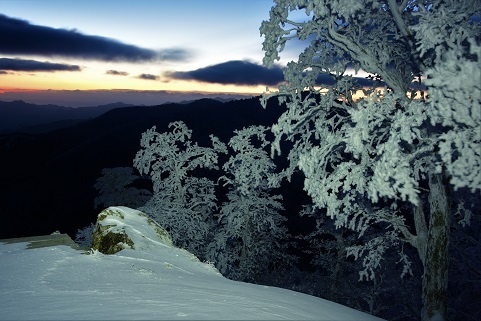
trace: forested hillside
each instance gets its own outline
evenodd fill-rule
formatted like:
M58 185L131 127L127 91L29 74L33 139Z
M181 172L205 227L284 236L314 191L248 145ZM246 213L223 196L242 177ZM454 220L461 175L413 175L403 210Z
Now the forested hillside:
M283 110L274 103L266 110L260 106L258 98L254 98L223 103L215 100L204 99L185 104L169 104L151 107L128 107L112 110L98 117L70 127L41 134L0 134L0 172L1 188L0 212L6 219L0 228L0 238L45 234L59 229L74 236L78 229L95 220L94 199L97 193L93 187L103 168L126 166L131 167L136 152L140 147L141 133L155 125L161 130L167 130L168 123L182 119L194 132L195 140L206 141L211 133L226 141L232 136L234 130L251 124L268 125L273 124Z

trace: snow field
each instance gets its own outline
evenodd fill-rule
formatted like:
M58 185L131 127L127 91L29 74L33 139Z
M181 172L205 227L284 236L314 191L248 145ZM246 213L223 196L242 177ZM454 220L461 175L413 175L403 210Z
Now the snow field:
M195 256L184 250L169 246L152 247L145 251L124 250L114 255L104 255L97 252L87 254L66 246L58 246L26 250L27 243L0 244L0 319L47 319L51 320L82 319L183 319L221 319L280 320L284 319L361 321L380 319L335 303L311 296L283 289L232 281L225 278L211 265L200 262Z

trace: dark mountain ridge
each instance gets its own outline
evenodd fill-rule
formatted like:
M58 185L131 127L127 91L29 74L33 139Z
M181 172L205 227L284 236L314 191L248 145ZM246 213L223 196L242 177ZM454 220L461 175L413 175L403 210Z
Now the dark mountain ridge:
M78 229L94 221L99 211L92 208L96 192L93 187L103 168L123 166L131 166L136 153L140 148L141 133L155 125L158 132L168 131L168 123L178 120L184 121L193 132L193 140L202 145L208 144L210 134L216 135L226 144L235 130L252 125L272 125L284 110L274 102L264 110L260 105L259 97L246 99L225 102L209 99L203 99L187 104L167 104L150 107L126 107L113 109L95 118L64 128L40 134L22 133L0 134L0 213L3 221L0 227L0 238L17 237L48 234L56 230L68 233L73 237Z
M27 103L21 100L16 100L10 102L0 101L0 132L42 132L63 127L67 127L75 121L88 119L96 117L106 112L115 108L127 107L132 105L119 102L110 104L90 107L81 107L75 108L56 105L51 104L47 105L39 105ZM47 125L52 123L51 128Z

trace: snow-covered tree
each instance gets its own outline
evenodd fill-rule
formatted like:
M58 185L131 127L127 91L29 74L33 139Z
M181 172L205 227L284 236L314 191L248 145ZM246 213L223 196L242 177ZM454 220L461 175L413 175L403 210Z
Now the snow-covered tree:
M133 208L137 208L145 204L151 197L151 192L146 189L140 189L131 185L140 178L139 176L134 174L134 169L130 167L117 167L115 168L104 168L101 173L103 174L95 181L94 188L98 191L99 195L94 199L94 206L96 209L101 207L106 208L110 206L125 206Z
M347 269L352 270L351 264L346 261L347 247L353 244L355 238L354 234L346 229L336 229L331 222L325 220L323 215L316 209L309 205L304 207L300 214L302 216L306 215L315 218L316 222L316 227L314 231L301 238L308 241L309 247L303 250L312 256L311 264L326 272L328 281L324 280L324 284L323 291L328 295L328 299L338 302L352 291L340 289L343 287L351 287L350 281L347 275L350 271L344 271Z
M141 149L137 153L134 160L134 167L138 169L141 174L149 174L153 182L153 196L141 210L150 215L160 224L169 231L175 243L201 257L205 256L205 250L211 236L212 226L215 222L213 215L216 208L216 198L213 181L205 177L196 177L193 172L198 169L217 169L218 153L227 153L227 147L216 137L211 134L212 147L203 147L191 142L192 132L183 122L177 121L169 124L172 132L158 133L155 126L143 133L141 140Z
M265 149L267 143L265 133L268 128L261 126L252 126L233 132L236 134L229 140L229 145L235 153L223 166L226 175L220 178L229 187L228 200L222 205L218 220L222 227L216 231L215 239L210 248L210 259L216 262L216 266L223 273L234 279L241 280L253 280L261 273L267 273L269 264L278 261L282 264L287 264L288 255L283 252L284 248L282 241L287 238L287 230L283 223L287 220L279 213L283 208L281 203L282 195L271 195L271 189L277 187L278 179L271 179L276 175L274 163Z
M391 320L415 320L419 314L420 308L420 303L415 294L420 293L417 285L421 282L413 276L405 277L401 285L399 283L399 276L403 267L395 262L396 258L384 257L384 263L371 280L364 280L353 287L358 278L356 273L361 269L362 262L345 257L350 246L372 239L374 234L379 234L384 232L378 229L371 229L361 239L352 231L346 228L335 228L332 220L326 219L321 210L315 208L311 205L305 205L299 215L316 219L316 227L311 233L298 237L307 242L301 250L312 258L311 263L315 270L312 274L317 277L316 283L318 288L314 290L314 294L323 298L375 315Z
M449 188L466 188L477 194L481 189L481 81L480 60L481 56L479 19L481 6L479 0L276 0L270 12L270 19L263 22L260 31L264 36L265 65L273 64L290 39L299 39L307 45L297 61L288 63L284 71L285 83L279 86L279 91L266 94L262 100L264 104L269 97L277 96L288 108L271 129L275 135L274 149L280 153L280 142L285 139L292 141L294 146L289 154L291 166L285 173L289 176L298 167L305 175L305 189L312 198L315 206L327 209L327 215L334 220L337 227L349 227L362 236L372 227L381 227L385 232L358 246L349 248L348 253L363 258L362 278L372 279L388 248L398 248L399 260L405 267L403 274L410 272L410 260L402 249L404 244L411 244L416 249L423 267L422 320L446 320L449 228L450 217ZM367 73L372 84L365 88L355 75L360 70ZM295 13L303 11L308 15L306 19Z

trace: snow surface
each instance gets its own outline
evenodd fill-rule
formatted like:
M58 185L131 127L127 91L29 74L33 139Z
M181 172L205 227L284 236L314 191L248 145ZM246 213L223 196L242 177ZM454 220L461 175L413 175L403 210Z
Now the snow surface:
M105 255L98 252L87 253L63 245L31 249L27 249L28 243L0 243L0 320L37 319L49 320L62 319L179 319L188 320L211 319L314 320L328 320L357 321L381 319L326 300L288 290L233 281L223 277L212 265L200 262L195 256L187 251L165 244L160 244L139 250L125 249L113 255Z

